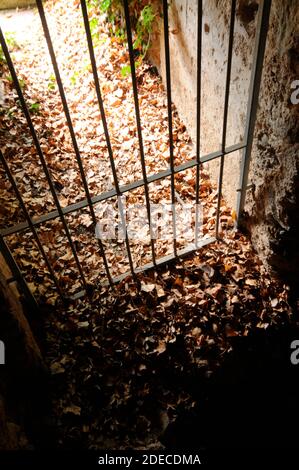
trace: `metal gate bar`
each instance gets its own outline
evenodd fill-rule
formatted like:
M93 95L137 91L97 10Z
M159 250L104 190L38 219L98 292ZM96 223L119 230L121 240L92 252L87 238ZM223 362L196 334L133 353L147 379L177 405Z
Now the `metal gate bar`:
M184 248L177 251L177 258L174 258L172 253L156 259L156 263L155 264L151 262L145 264L141 267L135 268L135 274L141 273L154 268L161 267L177 259L182 259L187 256L201 248L217 241L216 237L209 237L201 240L196 244L192 243L188 245ZM120 282L128 277L129 273L128 272L117 276L113 278L114 283ZM85 291L82 290L73 295L71 298L75 300L84 297ZM102 286L107 286L108 284L107 282L103 282Z
M251 79L244 141L226 148L226 138L234 29L236 6L236 0L231 0L231 11L224 107L221 149L204 156L200 156L201 80L202 30L202 0L198 0L197 70L196 129L196 158L177 166L174 165L174 151L172 119L170 54L168 23L168 9L167 0L162 0L163 6L164 38L169 141L170 167L148 177L146 168L134 57L128 0L123 0L127 32L128 50L129 54L142 175L142 179L120 186L118 180L101 92L89 23L86 0L80 0L84 25L98 102L115 186L112 190L91 196L75 134L44 10L42 0L36 0L43 28L54 70L75 153L86 198L62 209L42 150L35 130L1 29L0 30L0 42L31 134L57 209L34 218L30 216L2 152L0 158L27 221L0 230L0 248L25 296L34 299L18 266L4 241L4 237L21 232L28 229L32 232L53 281L59 292L59 282L47 257L36 230L37 226L53 219L60 218L78 270L83 290L73 296L78 298L86 293L87 284L65 216L84 208L89 208L93 223L97 222L93 205L116 196L118 200L122 222L126 239L126 246L131 274L138 273L186 255L199 248L215 241L219 236L220 214L225 156L243 148L240 185L238 191L237 214L240 223L246 195L250 155L251 151L263 62L271 4L271 0L260 0L256 36L256 42ZM134 268L123 210L121 196L127 192L140 187L144 187L147 213L151 239L152 262L146 264L139 268ZM149 192L149 183L171 177L171 195L173 230L173 254L162 257L157 259L152 235L151 210ZM196 209L195 242L181 250L177 250L176 236L175 189L175 174L196 167L196 180L195 197ZM197 226L198 222L197 205L200 200L200 168L202 164L220 157L216 222L216 236L198 241ZM129 273L112 278L109 269L102 241L99 238L99 245L107 276L107 280L110 285L125 278Z
M169 37L168 10L168 0L163 0L163 9L164 31L165 64L166 68L166 80L167 102L168 116L169 138L170 165L171 179L171 195L172 213L173 235L173 241L174 257L177 257L176 234L176 214L175 205L176 199L175 190L174 167L174 155L173 134L172 111L171 81L170 60Z
M125 16L127 35L128 49L130 61L130 65L134 98L135 111L136 117L136 121L139 145L139 149L141 162L142 172L144 184L145 195L147 215L150 233L151 244L152 260L154 265L156 261L154 239L152 228L152 222L151 213L149 192L145 159L141 126L141 122L140 115L138 94L134 54L131 28L129 11L128 0L124 0L124 6Z
M11 185L19 202L21 208L29 225L30 229L33 234L38 247L48 269L50 275L55 285L60 296L63 297L62 291L61 290L56 276L54 272L50 262L46 254L37 232L36 228L33 224L31 218L24 202L21 194L15 181L5 158L0 148L0 159L2 164L9 179Z
M24 297L28 304L32 309L34 311L37 309L38 305L34 296L30 290L19 267L14 258L9 248L6 243L5 239L0 234L0 251L4 258L13 276L14 277L8 281L13 281L17 282L19 288Z
M244 139L246 143L246 146L243 151L241 165L240 183L237 195L237 209L236 209L238 225L240 227L242 223L242 214L244 209L248 182L249 168L254 135L254 131L258 106L258 101L263 68L265 49L269 24L269 20L272 0L261 0L259 3L258 18L254 53L248 102L247 109L247 113Z
M224 150L226 145L227 125L228 116L229 96L231 78L232 56L233 51L234 31L235 22L236 6L236 0L232 0L230 22L228 53L227 63L226 80L225 92L224 107L223 119L222 140L221 146L222 152L220 159L219 179L218 184L218 196L217 200L216 221L216 238L219 238L220 212L221 207L222 191L224 168Z
M87 9L85 0L81 0L81 6L87 40L90 58L98 102L105 135L106 142L113 178L115 188L118 201L118 205L121 217L122 228L125 234L125 240L126 246L130 269L131 272L134 276L134 268L131 253L129 241L125 221L123 208L121 196L115 164L108 128L101 92L98 74L92 39L89 22Z
M20 86L6 43L4 36L0 27L0 41L12 78L15 87L19 98L22 109L26 119L35 146L45 174L46 178L60 218L62 223L76 263L79 272L83 287L86 288L87 286L81 264L77 255L76 249L74 244L66 221L53 183L51 175L49 170L38 138L32 122L31 117Z
M189 160L189 161L175 167L174 170L175 174L182 172L200 165L218 158L222 156L222 151L216 151L204 156L200 157L200 163L198 164L196 159ZM0 230L0 234L6 236L29 229L27 222L21 222L14 225ZM63 214L66 215L88 207L88 203L86 199L80 201L62 208ZM54 210L52 211L32 219L33 225L39 225L43 223L54 219L58 217L58 211ZM116 190L113 189L92 197L92 203L96 204L107 200L118 195ZM120 194L125 194L125 193L138 188L144 186L144 180L140 179L128 184L119 187ZM171 174L170 168L149 176L148 175L147 182L150 183L155 182L170 176ZM228 155L242 149L246 146L245 143L240 143L226 148L224 155Z
M88 185L82 160L73 126L61 78L49 30L42 2L42 0L36 0L36 2L41 20L42 25L53 67L59 91L71 138L83 185L91 216L94 225L96 227L97 221ZM103 246L101 239L98 239L101 254L104 264L107 276L111 285L113 284ZM128 255L130 260L130 251L128 247Z
M198 241L199 213L198 209L200 200L200 166L201 162L200 153L201 131L201 86L202 64L202 19L203 15L202 6L202 0L198 0L197 32L197 78L196 88L197 92L196 105L196 183L195 206L196 210L195 217L195 245L197 245Z

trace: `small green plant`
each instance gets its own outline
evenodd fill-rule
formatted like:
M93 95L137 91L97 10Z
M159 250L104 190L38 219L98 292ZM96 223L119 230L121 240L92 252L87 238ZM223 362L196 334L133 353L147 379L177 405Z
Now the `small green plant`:
M51 74L48 79L48 83L47 86L49 90L54 90L56 85L56 79L54 74Z
M0 50L0 64L3 64L5 61L4 53L3 52L2 47Z
M75 86L80 75L80 71L75 71L71 77L70 78L71 85Z
M93 17L89 22L91 35L93 39L98 36L99 21L97 17Z
M121 74L123 77L127 77L131 72L131 68L130 65L126 65L122 67L121 70Z
M111 7L112 1L113 0L102 0L100 3L100 8L102 12L106 13L109 9Z
M23 91L26 85L26 83L24 79L20 78L18 78L18 81L22 91ZM13 83L12 77L9 73L5 78L7 78L5 79L11 83Z
M80 66L77 65L78 68L73 73L70 77L70 84L73 86L75 86L78 81L79 78L84 75L84 74L87 70L90 71L90 62L86 57L81 63L80 61Z
M130 19L134 40L133 45L135 53L138 58L135 63L136 67L140 66L147 53L151 43L151 37L154 25L157 18L157 14L154 9L149 0L129 0L130 14ZM109 25L110 34L115 36L122 42L126 42L126 31L123 4L122 0L88 0L89 11L92 13L99 13L104 14ZM97 36L98 32L98 22L97 17L93 17L90 21L91 34L94 40ZM130 66L126 65L121 68L121 75L124 77L130 73Z
M121 73L122 77L127 77L131 72L131 67L130 65L126 65L121 68ZM141 66L143 58L144 57L141 57L137 60L135 60L135 67L136 69Z
M19 46L15 38L15 34L12 32L6 32L8 33L4 33L5 40L8 48L11 51L19 47ZM6 63L6 61L2 47L1 46L0 53L0 64Z
M39 102L35 102L29 105L29 111L34 114L37 113L37 115L40 111L40 104Z
M24 79L20 78L18 79L19 81L19 83L22 90L24 90L25 86L26 88L26 83Z
M142 10L138 19L136 27L136 33L137 37L134 43L134 48L140 50L144 58L149 48L153 26L156 16L153 9L152 5L146 5Z
M15 33L13 32L9 32L5 33L5 39L9 49L15 49L19 47L19 46L15 37Z

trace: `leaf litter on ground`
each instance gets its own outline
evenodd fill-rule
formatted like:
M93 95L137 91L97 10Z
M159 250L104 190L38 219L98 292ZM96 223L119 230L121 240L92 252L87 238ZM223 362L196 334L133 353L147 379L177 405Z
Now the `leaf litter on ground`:
M92 297L71 301L67 307L60 302L30 233L26 232L8 237L8 242L34 294L45 303L46 358L51 374L52 411L58 431L57 446L63 448L161 448L160 435L182 410L192 410L196 404L195 391L202 378L209 379L231 350L234 338L287 321L291 315L288 299L288 289L269 274L256 257L248 239L234 229L235 214L221 201L221 240L185 258L133 278L128 276L112 290L99 285L106 277L89 210L68 214L67 219L79 258L90 283L96 286ZM90 67L78 0L65 2L50 0L45 6L57 57L91 194L97 195L113 189L113 179ZM35 14L31 30L32 39L19 45L12 55L18 74L24 84L23 89L62 207L84 200L85 196L60 99L39 21ZM98 70L118 176L122 185L142 178L131 83L120 71L128 62L128 53L119 40L110 37L104 21L98 21L99 40L95 46ZM5 91L5 100L1 105L1 146L31 215L35 217L56 209L6 67L2 63L1 82ZM147 168L149 175L167 169L169 164L169 151L166 94L162 82L145 60L137 71L140 106ZM61 285L66 292L75 293L80 287L74 261L60 222L56 218L39 226L38 232ZM205 168L201 168L200 194L203 205L203 237L215 233L217 190L210 181ZM1 227L23 222L24 218L2 167L0 173ZM174 107L175 165L194 158L191 140ZM112 240L104 244L109 265L114 275L127 273L128 269L124 244ZM193 169L176 175L176 190L182 200L194 202L196 173ZM151 185L150 198L156 204L170 201L170 181L162 180ZM139 267L151 261L149 243L131 243L134 264ZM171 253L173 243L163 240L156 244L157 256ZM128 202L144 204L144 192L140 188L128 194ZM97 211L99 219L105 219L107 207L99 204ZM118 202L112 198L108 203L114 209Z

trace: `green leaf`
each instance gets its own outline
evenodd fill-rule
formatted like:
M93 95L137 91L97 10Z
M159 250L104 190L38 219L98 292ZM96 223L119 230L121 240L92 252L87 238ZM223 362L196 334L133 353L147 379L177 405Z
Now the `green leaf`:
M30 112L34 113L38 113L40 110L40 103L38 102L34 102L36 103L32 103L29 107Z
M104 13L106 13L111 6L111 0L102 0L100 4L100 10Z
M131 68L130 65L125 65L127 66L123 66L121 70L121 74L123 77L127 77L131 72Z
M48 85L47 85L49 90L53 90L55 89L56 79L54 74L51 74L49 77L48 81Z
M90 28L90 29L92 37L94 37L98 35L99 27L98 18L93 17L89 22Z

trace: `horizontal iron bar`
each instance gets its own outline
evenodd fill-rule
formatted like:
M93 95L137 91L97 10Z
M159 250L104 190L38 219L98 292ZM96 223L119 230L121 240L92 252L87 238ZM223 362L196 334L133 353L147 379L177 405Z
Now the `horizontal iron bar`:
M252 183L250 184L249 184L244 188L244 191L247 191L253 188L254 188L254 184ZM242 188L238 188L237 187L236 192L241 192L243 189Z
M135 273L140 273L157 267L158 266L162 266L170 262L178 260L208 245L217 241L216 237L210 237L199 241L195 246L194 242L183 249L177 251L177 256L175 257L173 253L160 258L156 258L156 264L151 262L146 264L141 267L134 270ZM113 283L117 283L120 282L132 274L129 271L113 278L112 279ZM82 290L70 297L71 300L77 300L85 296L86 292ZM102 284L103 287L107 287L109 284L107 281Z
M27 230L29 226L27 222L22 222L20 223L0 230L0 235L4 237ZM67 206L62 209L63 214L66 215L88 207L88 201L84 198L83 200ZM46 214L44 214L32 220L33 225L38 225L53 220L59 216L58 211L54 210ZM117 190L113 189L91 198L93 204L96 204L117 196ZM143 179L140 179L128 184L124 185L119 188L121 194L125 193L143 186L145 183ZM198 164L196 158L175 167L173 172L177 173L196 167ZM167 177L171 176L171 170L168 169L152 175L147 178L147 182L151 183ZM199 163L201 164L213 160L222 156L221 150L202 156ZM242 149L246 146L243 142L226 148L225 155L229 154Z

